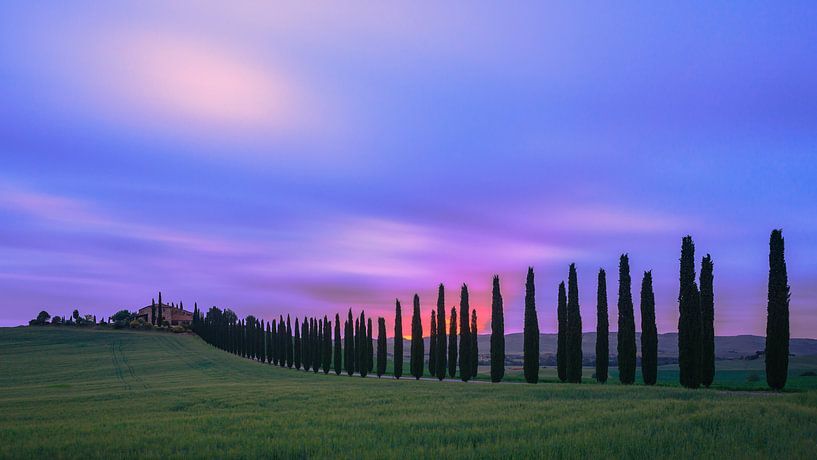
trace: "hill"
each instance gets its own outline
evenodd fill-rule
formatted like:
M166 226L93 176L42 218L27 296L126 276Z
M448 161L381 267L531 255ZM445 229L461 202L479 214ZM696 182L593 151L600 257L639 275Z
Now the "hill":
M419 458L663 457L681 458L734 457L812 458L817 445L817 395L814 391L786 394L685 390L681 388L608 385L446 383L409 380L382 380L308 373L256 363L215 349L194 336L160 333L47 327L0 329L0 458L142 458L146 457L291 458L319 457L382 458L402 457Z

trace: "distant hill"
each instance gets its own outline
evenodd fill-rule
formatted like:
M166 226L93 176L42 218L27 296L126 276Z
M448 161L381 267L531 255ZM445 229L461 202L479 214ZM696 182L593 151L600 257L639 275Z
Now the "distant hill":
M719 336L715 338L716 359L738 359L756 356L765 349L765 338L761 336L746 335L736 336ZM677 342L677 333L659 334L658 345L658 355L665 360L671 360L678 357ZM817 340L795 338L790 340L790 353L797 356L810 355L817 355ZM513 333L505 336L506 355L521 355L523 351L523 333ZM540 334L540 354L545 355L555 355L557 346L557 334ZM583 355L585 359L595 357L596 333L584 333L582 343ZM488 354L490 349L490 335L485 334L478 337L480 354ZM616 333L611 333L609 339L609 347L612 357L616 356L617 338ZM404 347L404 353L408 353L410 342L405 340ZM637 343L640 354L640 333L637 333ZM428 350L428 338L425 339L426 353ZM392 344L390 340L389 345L390 352Z

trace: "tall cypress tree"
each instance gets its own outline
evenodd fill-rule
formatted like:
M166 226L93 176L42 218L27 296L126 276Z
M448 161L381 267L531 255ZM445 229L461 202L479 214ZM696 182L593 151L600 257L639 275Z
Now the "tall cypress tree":
M344 359L347 375L352 376L354 372L354 350L353 327L353 322L351 309L349 309L348 316L345 324L344 341Z
M452 307L451 310L449 324L449 331L448 338L449 336L448 351L448 371L450 378L454 378L456 376L457 362L457 314L456 307Z
M285 339L287 368L292 368L293 364L293 354L292 331L291 326L290 317L288 314L286 324L286 337Z
M559 380L563 382L567 381L567 329L568 325L567 314L567 296L564 282L560 282L558 289L557 312L557 373Z
M628 255L624 254L620 257L619 272L618 315L618 323L617 344L619 375L620 382L624 384L631 384L635 382L636 358L636 347L634 309L631 291L631 281Z
M436 353L436 375L439 380L444 380L447 369L447 346L446 323L446 313L444 303L444 285L441 283L438 290L437 309L437 330Z
M367 321L367 362L368 372L370 373L374 371L374 349L372 321L370 316Z
M365 313L361 312L360 322L359 349L358 357L360 361L359 364L359 370L361 377L365 377L368 373L370 367L368 358L369 352L369 346L368 348L369 341L367 335L367 327Z
M336 375L340 375L343 369L342 364L342 349L341 340L340 323L339 314L336 313L334 329L334 368Z
M469 352L472 358L469 368L471 378L475 378L478 373L479 357L477 327L477 313L475 308L471 312L471 321L469 334L469 338L471 342L471 346L469 348Z
M295 325L294 350L294 366L296 370L300 370L301 368L302 357L303 355L302 338L303 334L299 325L299 320L296 316Z
M387 349L386 326L384 317L378 317L378 330L377 353L377 365L376 374L379 378L386 373L387 357Z
M163 310L162 295L161 290L158 295L159 304L158 305L157 320L156 325L161 326L163 325Z
M655 314L655 303L651 271L646 271L642 280L641 293L641 344L642 366L642 375L645 385L655 385L657 378L657 361L658 339Z
M471 332L469 323L470 315L469 295L467 285L464 283L461 289L460 310L460 319L459 323L460 331L459 353L460 365L460 376L463 381L467 381L472 377L471 364L471 347L472 341L470 335Z
M701 312L698 288L695 281L695 273L694 244L691 236L685 236L682 241L682 249L680 263L679 315L678 332L679 366L680 383L686 388L696 388L700 386L701 329Z
M266 351L267 363L272 363L273 355L273 345L274 341L272 333L272 324L267 320L266 329Z
M568 284L568 292L567 315L568 324L567 343L567 373L568 381L572 383L581 383L582 371L582 326L579 301L576 269L575 264L571 264L569 269Z
M501 382L504 376L505 352L503 299L500 288L500 283L498 275L494 275L492 283L492 309L491 326L490 349L491 373L491 381L496 383Z
M784 252L784 241L781 229L772 230L770 238L769 270L767 316L765 357L766 377L768 386L775 390L782 390L786 385L789 360L789 342L790 338L789 315L790 288L788 284L787 271Z
M529 267L527 275L526 286L524 321L524 374L526 382L531 383L538 383L539 371L539 332L538 319L536 311L535 302L534 272L532 267Z
M394 347L394 375L395 379L399 379L402 375L403 363L403 339L402 316L401 306L399 300L396 298L395 313Z
M322 360L321 356L323 331L321 321L317 318L311 318L312 328L312 367L313 372L317 373L320 369Z
M714 327L714 291L713 282L714 278L713 273L714 265L711 257L708 253L702 260L700 279L700 297L701 307L702 329L701 333L702 337L701 374L701 384L708 388L714 380L715 368Z
M416 293L413 300L412 330L411 341L410 359L412 376L418 379L423 376L424 358L424 350L422 323L421 322L419 297Z
M152 298L151 311L151 322L154 326L156 323L156 307L155 302Z
M597 318L596 341L596 378L598 382L605 383L608 378L609 354L609 330L608 307L606 281L606 274L604 269L600 269L598 274L597 295Z
M331 368L332 356L332 334L331 323L325 315L324 317L324 321L323 350L323 361L322 365L324 374L328 374Z
M354 368L355 372L361 372L361 353L362 349L361 344L360 317L355 319L354 334Z
M431 376L436 376L436 369L437 355L436 351L437 337L437 330L436 311L432 309L430 323L429 355L428 364L429 372Z

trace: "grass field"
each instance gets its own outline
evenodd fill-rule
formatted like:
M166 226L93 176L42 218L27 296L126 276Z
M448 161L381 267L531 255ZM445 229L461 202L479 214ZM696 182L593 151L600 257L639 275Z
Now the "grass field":
M805 390L782 394L613 385L439 383L429 381L365 379L299 372L251 362L212 348L194 336L144 332L50 328L0 329L0 458L239 457L403 457L407 458L496 457L531 457L584 458L590 456L704 458L813 458L817 449L817 391Z

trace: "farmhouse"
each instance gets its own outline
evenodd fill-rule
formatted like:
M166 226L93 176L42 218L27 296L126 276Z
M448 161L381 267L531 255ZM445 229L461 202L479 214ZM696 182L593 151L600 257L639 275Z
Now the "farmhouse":
M159 310L161 307L161 318L172 326L181 325L185 325L189 326L192 322L193 317L193 313L183 309L180 304L179 306L163 304L158 304L154 306L150 305L146 306L138 310L136 317L142 319L147 323L153 323L153 317L154 311L158 318L159 315Z

